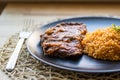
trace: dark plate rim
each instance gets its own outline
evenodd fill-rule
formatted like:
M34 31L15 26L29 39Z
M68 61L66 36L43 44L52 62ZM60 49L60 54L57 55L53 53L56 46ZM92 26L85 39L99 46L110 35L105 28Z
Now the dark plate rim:
M28 44L28 40L34 32L39 30L36 30L32 32L30 36L28 38L26 42L26 46L28 50L28 51L30 54L31 55L37 60L38 60L48 65L61 69L71 71L78 72L91 73L105 73L118 72L120 71L120 69L104 70L95 70L81 69L83 70L76 68L72 68L64 66L58 65L60 64L57 65L46 61L38 57L33 53L32 52L29 47ZM78 16L79 17L64 18L66 19L57 20L49 23L41 26L41 28L45 26L49 25L53 23L55 23L59 21L60 22L72 19L86 18L101 18L114 19L119 19L120 21L120 17L116 16ZM37 28L40 29L40 27Z

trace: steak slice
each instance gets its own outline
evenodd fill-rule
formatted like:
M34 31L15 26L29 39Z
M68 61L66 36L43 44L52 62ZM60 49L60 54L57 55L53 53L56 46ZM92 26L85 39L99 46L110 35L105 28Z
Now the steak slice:
M61 58L72 56L77 56L82 54L83 48L81 44L81 40L85 37L84 36L86 33L87 32L86 25L82 23L66 22L68 23L63 23L57 24L57 25L46 30L45 33L40 36L41 38L41 45L43 49L45 55L53 56L58 57L63 57Z

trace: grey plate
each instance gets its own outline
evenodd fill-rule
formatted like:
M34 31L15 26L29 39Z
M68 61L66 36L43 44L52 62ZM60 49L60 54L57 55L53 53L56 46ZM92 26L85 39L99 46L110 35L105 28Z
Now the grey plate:
M73 18L61 20L54 22L48 24L43 26L37 30L33 32L30 36L27 41L27 48L31 55L35 57L36 59L40 60L40 61L52 66L63 69L75 71L80 72L97 72L101 73L106 72L113 72L120 71L120 62L116 62L108 61L98 60L90 57L86 55L82 55L81 57L74 59L65 59L53 58L46 56L43 55L43 52L41 46L39 45L40 43L40 34L44 32L47 28L54 26L59 23L64 22L82 22L86 24L87 26L88 31L93 31L99 28L103 28L104 27L109 26L114 23L114 24L119 25L120 25L120 20L119 18L105 17L76 17L78 18Z

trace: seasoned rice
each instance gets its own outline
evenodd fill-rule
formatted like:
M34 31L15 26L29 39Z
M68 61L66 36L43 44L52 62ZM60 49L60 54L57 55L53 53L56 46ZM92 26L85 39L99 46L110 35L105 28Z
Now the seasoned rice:
M87 33L85 37L82 42L84 49L84 53L88 54L90 56L98 59L109 60L120 60L120 31L117 31L110 27L102 29L99 29L91 33Z

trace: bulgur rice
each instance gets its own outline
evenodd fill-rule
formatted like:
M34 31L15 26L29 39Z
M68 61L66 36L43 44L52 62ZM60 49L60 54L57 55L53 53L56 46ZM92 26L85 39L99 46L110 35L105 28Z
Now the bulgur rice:
M120 30L118 31L117 31L111 27L107 27L109 28L98 29L95 31L91 33L90 32L86 34L86 35L82 42L84 49L84 53L88 54L88 55L97 59L108 60L112 60L113 62L113 60L117 61L115 60L120 60Z

